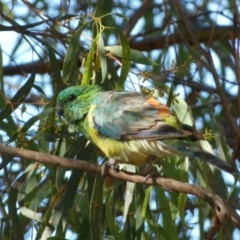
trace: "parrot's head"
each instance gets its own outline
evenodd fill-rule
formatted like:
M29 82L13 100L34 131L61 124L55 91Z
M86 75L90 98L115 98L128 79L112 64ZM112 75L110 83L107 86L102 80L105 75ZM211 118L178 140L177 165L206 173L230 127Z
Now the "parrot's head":
M93 85L89 85L87 86L73 86L65 89L61 92L59 94L57 98L57 112L59 116L59 117L63 117L70 123L74 123L77 121L84 119L90 107L93 100L98 92L102 91L102 90L99 86Z

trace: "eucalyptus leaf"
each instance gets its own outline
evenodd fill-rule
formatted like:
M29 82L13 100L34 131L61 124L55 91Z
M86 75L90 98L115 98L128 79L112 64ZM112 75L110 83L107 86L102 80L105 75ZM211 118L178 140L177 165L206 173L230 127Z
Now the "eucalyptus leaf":
M131 64L131 52L130 48L129 43L126 37L118 28L114 28L114 30L116 30L120 38L122 46L122 67L121 72L117 85L117 89L123 89L124 85L124 84L129 73L130 68Z
M77 64L80 50L81 49L79 40L82 33L85 28L86 28L87 24L85 23L79 27L73 36L69 44L66 55L64 60L63 67L63 82L68 85L72 81L72 77L76 75Z
M93 71L93 69L94 58L95 52L97 47L96 42L93 38L90 48L90 50L87 55L87 59L85 65L85 67L82 79L82 83L80 83L84 86L85 85L89 85L90 83L91 78Z
M133 49L130 49L131 55L131 61L134 61L132 62L142 64L146 65L157 66L160 64L158 64L151 59L147 57L141 52L137 50ZM114 45L116 46L107 46L106 45L105 50L108 51L114 55L118 57L123 58L122 50L122 46Z
M107 61L104 48L104 43L103 38L101 33L99 36L98 44L100 59L101 68L102 80L101 82L103 82L105 79L107 75Z
M134 190L135 186L135 183L129 182L127 182L126 187L126 195L124 205L123 222L125 225L125 221L126 222L129 209L131 203L133 199ZM126 164L126 169L127 171L135 173L136 171L136 167L132 165L128 164Z
M14 222L11 229L12 234L18 238L16 239L23 240L24 240L24 237L20 220L20 215L19 217L16 204L17 202L17 197L19 192L17 188L13 187L10 187L9 195L8 200L9 213L8 215L12 222Z
M28 218L32 219L33 220L37 220L35 221L41 222L42 220L42 218L40 214L24 206L20 208L20 210L22 214L23 215Z
M18 91L14 96L5 106L0 113L0 122L4 119L8 117L25 99L29 93L34 83L35 78L35 74L33 73L25 83Z
M171 106L176 114L180 122L187 125L192 126L194 125L194 123L191 110L189 106L187 104L181 97L177 96L176 95L174 102Z

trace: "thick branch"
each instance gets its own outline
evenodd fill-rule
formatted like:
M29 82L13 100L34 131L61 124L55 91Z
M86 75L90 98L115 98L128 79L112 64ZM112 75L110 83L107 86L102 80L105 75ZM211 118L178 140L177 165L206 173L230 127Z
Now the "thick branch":
M227 40L235 38L240 38L240 37L239 33L237 36L236 31L234 26L215 26L214 29L211 25L210 27L204 27L196 29L191 29L191 31L195 37L196 40L200 43L208 43L209 41L209 36L211 36L211 42L222 40ZM176 44L180 44L184 42L183 41L181 34L176 32L176 33L169 35L163 35L159 36L159 35L155 36L147 37L141 40L137 40L130 42L130 47L137 50L142 51L149 51L157 49L162 49L167 46L166 45L166 41L168 41L168 46ZM188 42L188 43L192 44L192 42L191 38L188 34L184 34L184 41Z
M3 67L3 72L4 76L25 75L31 73L32 73L34 69L35 74L36 73L42 74L46 73L51 72L51 62L37 61L35 62L24 64L13 66L7 66ZM59 61L60 68L62 68L63 62L63 61L61 58Z
M157 176L155 177L151 177L146 180L145 176L142 176L137 174L121 171L117 172L112 169L108 168L106 170L106 174L115 178L140 184L151 185L158 185L168 191L173 192L180 192L194 195L200 198L209 203L217 217L220 223L223 224L227 220L231 221L239 230L240 228L240 218L234 210L225 202L217 195L211 191L200 186L195 185L187 183L180 182L176 180L171 179ZM43 163L48 164L54 165L66 168L75 169L96 173L101 174L101 166L87 161L78 160L74 160L69 158L63 158L56 156L51 155L18 148L9 147L4 145L0 144L0 153L4 155L9 155Z
M130 33L135 26L136 24L143 15L148 11L151 6L152 8L153 0L143 0L141 6L136 10L135 11L129 18L129 20L125 26L123 30L123 33L127 36L129 36Z

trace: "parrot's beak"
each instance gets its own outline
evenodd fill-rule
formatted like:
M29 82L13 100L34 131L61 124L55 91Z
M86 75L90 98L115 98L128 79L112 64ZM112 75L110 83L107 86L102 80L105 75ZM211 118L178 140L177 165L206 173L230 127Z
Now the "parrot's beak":
M62 104L59 102L57 104L57 113L59 117L60 118L64 116L64 112Z

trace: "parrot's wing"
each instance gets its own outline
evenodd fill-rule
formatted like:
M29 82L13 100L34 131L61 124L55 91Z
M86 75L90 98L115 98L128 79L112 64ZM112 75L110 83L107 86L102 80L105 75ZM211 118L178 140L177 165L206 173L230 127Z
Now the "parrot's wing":
M111 92L103 92L98 94L92 103L91 117L93 118L94 126L102 136L109 137L115 139L158 139L181 138L192 136L192 131L182 129L182 126L168 107L162 104L154 98L149 96L134 92L113 91Z

